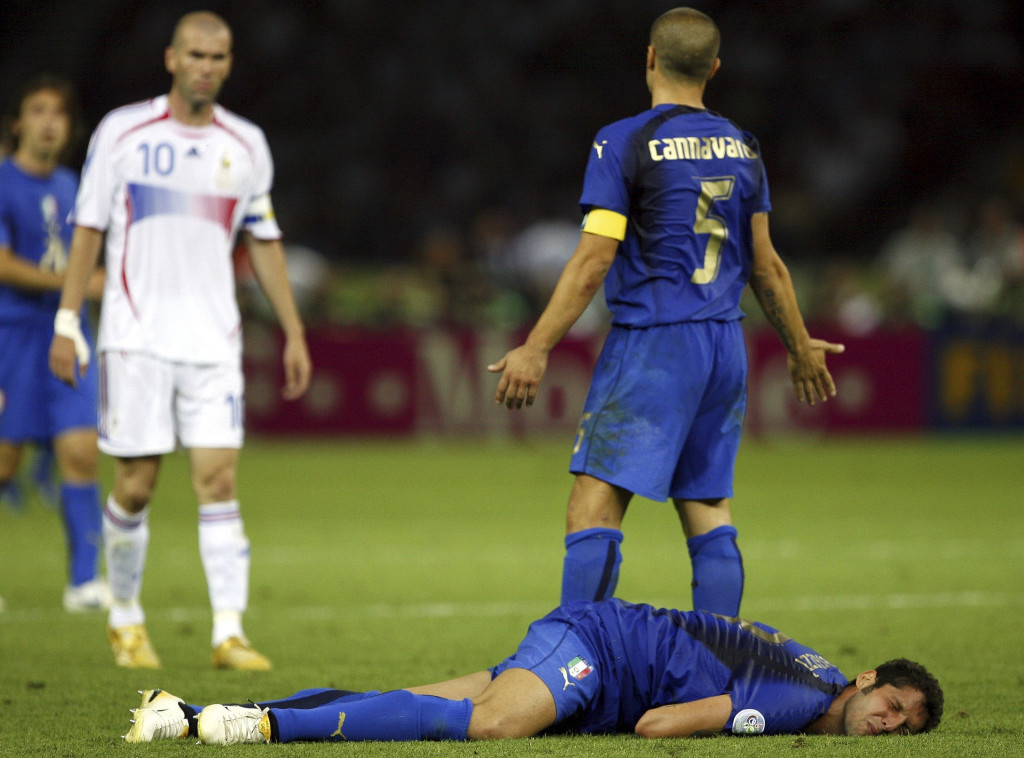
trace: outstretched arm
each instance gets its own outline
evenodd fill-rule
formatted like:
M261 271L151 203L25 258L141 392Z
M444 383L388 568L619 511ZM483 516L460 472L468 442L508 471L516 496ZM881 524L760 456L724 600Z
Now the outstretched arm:
M826 366L826 353L838 354L846 350L843 345L810 338L801 315L789 271L774 247L770 238L767 213L758 213L752 217L753 245L753 264L750 285L766 317L780 338L788 354L787 361L796 396L799 401L814 405L817 399L825 401L836 393L834 381Z
M547 355L585 310L601 286L617 251L619 243L617 239L582 231L579 244L562 272L549 302L524 344L507 353L503 358L486 368L493 373L501 373L495 397L496 402L510 408L522 408L533 404L547 365Z
M685 703L673 704L654 708L645 712L636 725L635 732L640 736L646 738L687 737L721 732L725 727L732 709L732 703L730 695L719 695L712 697Z
M281 395L288 400L297 399L305 393L311 379L312 367L305 338L304 328L288 277L284 250L279 240L258 240L247 232L245 236L253 271L260 286L273 308L286 339L283 357L285 384Z

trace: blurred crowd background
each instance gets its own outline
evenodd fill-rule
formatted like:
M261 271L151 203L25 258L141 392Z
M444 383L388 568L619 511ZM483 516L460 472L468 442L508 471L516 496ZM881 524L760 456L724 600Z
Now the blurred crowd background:
M291 272L308 321L374 328L452 326L518 328L536 316L579 235L578 194L593 135L602 125L649 107L642 69L650 22L674 2L591 0L354 0L166 2L15 0L1 10L0 82L5 108L24 79L44 71L68 76L80 90L87 131L111 108L168 91L162 51L180 14L202 7L222 13L235 31L235 68L220 101L265 129L276 163L274 202L288 245ZM773 195L772 235L792 269L807 316L859 333L910 322L930 329L961 321L1024 325L1024 4L1017 0L828 0L763 3L694 0L723 30L722 71L709 85L705 103L759 137ZM600 330L604 315L598 303L579 327Z

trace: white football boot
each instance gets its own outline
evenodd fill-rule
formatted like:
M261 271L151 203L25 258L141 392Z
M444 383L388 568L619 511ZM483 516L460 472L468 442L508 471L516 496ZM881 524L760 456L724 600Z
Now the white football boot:
M184 738L188 736L189 725L185 713L181 708L182 700L160 689L140 691L142 701L139 708L132 710L133 716L131 729L122 738L127 742L151 742L157 740Z
M261 743L270 743L271 731L268 709L253 705L225 705L215 704L204 707L199 714L197 725L198 735L201 742L210 745L219 745Z

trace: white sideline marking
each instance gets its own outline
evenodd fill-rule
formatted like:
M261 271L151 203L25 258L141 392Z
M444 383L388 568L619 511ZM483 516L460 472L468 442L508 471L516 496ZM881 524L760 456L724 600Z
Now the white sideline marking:
M552 609L555 605L531 601L466 603L449 602L396 604L374 603L358 605L348 604L288 607L274 606L258 606L247 613L249 617L258 618L263 614L278 614L285 610L292 619L319 621L351 616L390 619L431 618L493 618L525 616L531 619L539 617ZM747 599L748 603L756 604L758 618L765 611L826 611L944 609L942 608L1024 607L1024 594L973 591L927 594L909 594L810 596ZM9 608L0 614L0 626L12 623L30 623L60 619L94 619L104 614L73 616L56 607L50 608L17 609ZM205 607L180 607L147 610L147 619L177 622L208 617L211 611ZM670 603L653 600L647 601L656 606L669 607Z

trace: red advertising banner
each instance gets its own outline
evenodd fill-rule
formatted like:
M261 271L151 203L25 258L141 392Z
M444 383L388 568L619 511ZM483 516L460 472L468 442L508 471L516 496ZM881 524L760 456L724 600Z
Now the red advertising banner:
M838 395L827 402L810 407L796 401L787 369L786 354L777 336L769 329L755 331L748 336L749 373L748 390L747 429L757 434L783 430L811 430L845 432L922 430L928 420L928 395L929 348L927 334L914 328L875 332L861 337L813 327L811 333L816 337L845 344L845 353L828 357L829 367L837 386Z
M485 369L518 343L521 334L444 331L417 332L387 331L378 332L332 328L312 329L306 334L314 366L314 377L307 395L295 403L282 401L281 341L276 329L247 324L245 332L246 428L253 433L362 434L467 433L519 436L538 431L570 434L575 430L588 386L592 366L604 338L567 336L551 354L542 393L529 413L511 412L493 402L498 377Z
M522 335L471 331L381 332L327 328L310 330L307 336L315 367L313 382L307 395L295 404L282 401L281 343L276 328L246 325L247 427L253 433L394 435L461 433L519 437L536 432L571 433L575 430L603 336L567 336L552 353L537 405L526 412L510 412L493 402L497 378L485 368L518 343ZM906 431L923 429L928 421L929 352L927 334L913 329L880 332L865 336L832 334L815 328L814 335L846 343L846 353L828 359L839 390L837 398L811 408L795 402L781 343L771 330L758 330L748 334L749 371L747 429L755 434L789 430L812 430L823 432Z
M248 324L245 329L246 425L249 431L260 433L344 434L349 433L405 434L415 429L415 337L403 333L385 332L369 334L339 329L315 329L306 333L314 368L313 378L306 396L295 402L286 402L280 395L283 379L281 360L282 343L277 329Z

